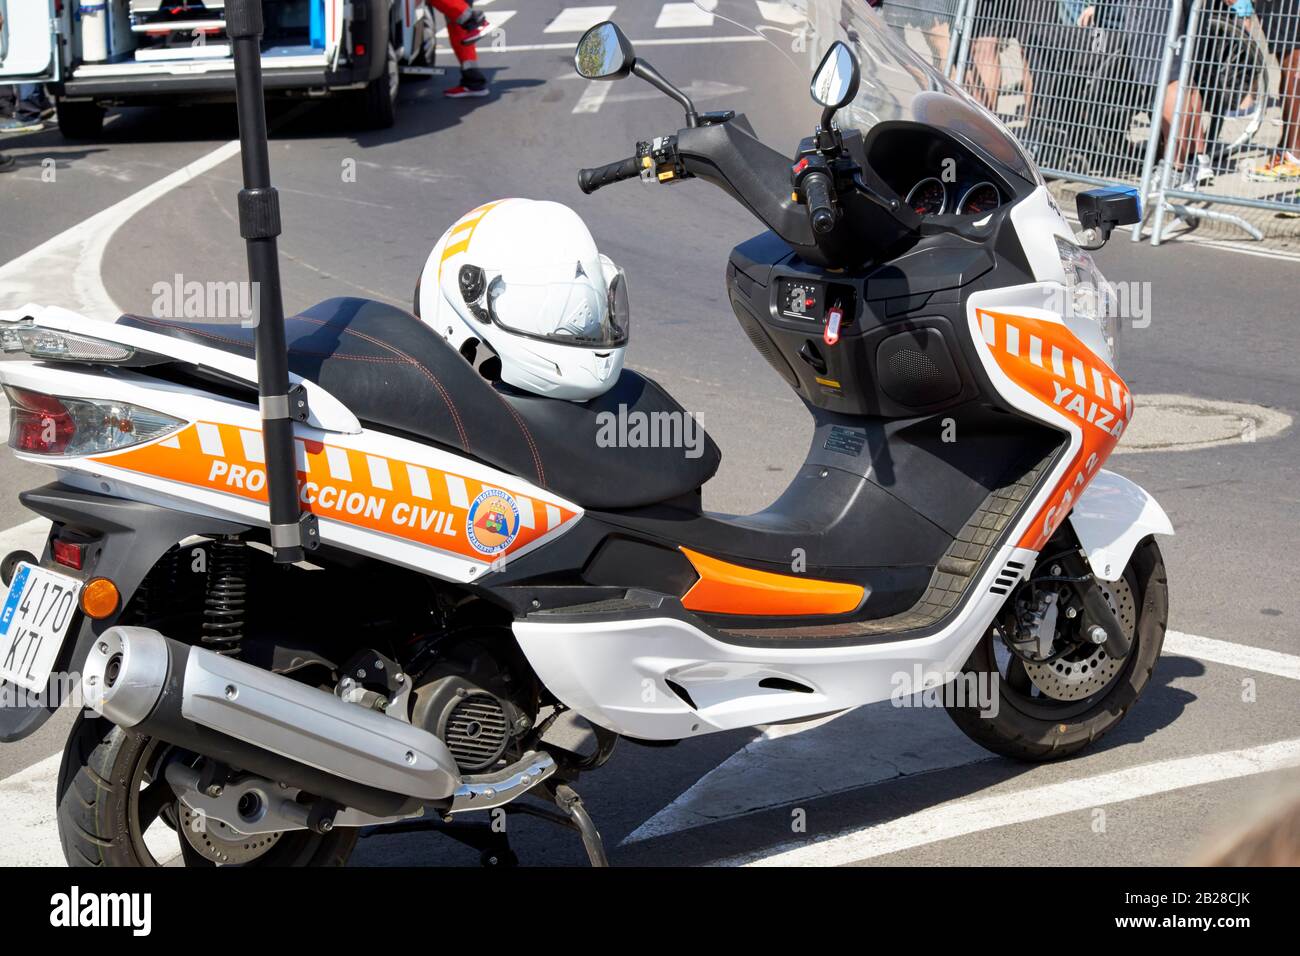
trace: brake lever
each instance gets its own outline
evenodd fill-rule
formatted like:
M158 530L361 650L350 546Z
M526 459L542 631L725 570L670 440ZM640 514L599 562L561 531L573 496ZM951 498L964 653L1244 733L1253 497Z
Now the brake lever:
M855 192L889 212L896 212L900 207L898 200L884 197L869 186L862 178L860 171L855 171L852 178L851 184Z

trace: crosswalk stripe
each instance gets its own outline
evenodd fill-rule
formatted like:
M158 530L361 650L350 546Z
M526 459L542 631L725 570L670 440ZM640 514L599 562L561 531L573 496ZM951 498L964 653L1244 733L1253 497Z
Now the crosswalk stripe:
M504 27L506 23L516 15L517 11L513 10L493 10L488 16L489 25L488 34L478 43L482 48L486 48L493 42L495 34ZM447 40L449 36L446 25L436 33L436 39Z
M664 3L655 24L655 29L665 29L707 27L713 26L714 16L712 12L717 6L716 0L697 0L697 2L676 2Z
M598 23L612 18L617 5L602 5L598 6L564 7L544 29L543 33L582 33Z

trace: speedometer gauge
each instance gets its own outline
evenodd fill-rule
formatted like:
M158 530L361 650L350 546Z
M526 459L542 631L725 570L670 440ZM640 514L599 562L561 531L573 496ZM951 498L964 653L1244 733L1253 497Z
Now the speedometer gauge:
M947 193L943 183L938 178L930 177L920 181L914 185L907 195L906 200L907 205L918 215L939 215L944 212L947 204Z
M958 215L974 215L989 212L997 208L1001 203L1001 199L998 189L990 182L984 181L971 186L963 195L958 204Z

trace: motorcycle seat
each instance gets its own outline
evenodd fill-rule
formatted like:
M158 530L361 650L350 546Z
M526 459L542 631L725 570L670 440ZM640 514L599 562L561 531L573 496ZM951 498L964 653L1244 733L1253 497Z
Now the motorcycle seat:
M717 471L721 456L717 447L671 396L653 381L627 368L608 392L582 404L522 393L484 379L465 358L424 322L398 307L362 298L332 298L285 319L290 371L329 391L366 424L462 453L536 484L586 508L613 510L654 504L694 492ZM126 315L117 322L245 356L253 355L254 330L234 324L209 324ZM694 447L651 441L623 441L636 421L648 422L652 439L663 422L680 422L696 436Z

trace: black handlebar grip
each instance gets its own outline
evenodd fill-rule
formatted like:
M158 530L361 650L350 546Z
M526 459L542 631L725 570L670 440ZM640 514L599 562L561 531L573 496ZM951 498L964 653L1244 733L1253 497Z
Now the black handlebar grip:
M828 176L821 172L811 172L804 178L803 187L809 211L809 217L814 231L819 234L829 233L835 227L836 211L830 197L830 184Z
M625 160L614 162L601 167L580 169L578 178L579 186L583 194L589 194L607 185L639 176L641 168L641 160L634 156Z

